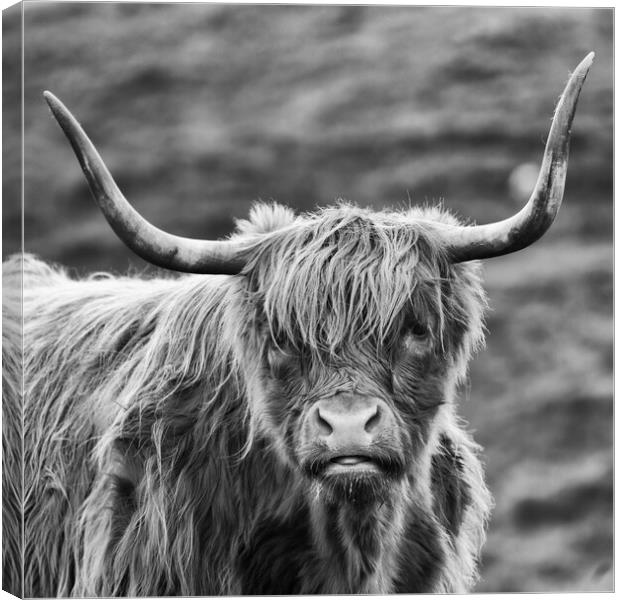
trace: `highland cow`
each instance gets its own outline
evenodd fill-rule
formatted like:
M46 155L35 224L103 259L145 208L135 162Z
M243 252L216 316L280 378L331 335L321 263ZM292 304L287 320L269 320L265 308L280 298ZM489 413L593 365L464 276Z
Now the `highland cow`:
M537 240L552 223L563 196L570 128L579 93L592 60L591 54L574 71L555 113L537 185L528 203L517 215L496 224L463 226L441 209L415 208L402 212L373 212L345 204L300 217L278 205L258 205L228 241L182 239L155 228L130 207L78 122L52 94L45 94L52 111L71 142L97 202L119 237L135 252L157 265L189 274L172 278L142 279L98 275L79 281L31 256L13 258L4 265L4 589L29 596L177 595L462 592L473 586L491 502L475 444L456 415L456 397L471 355L482 343L485 300L477 260L519 250ZM23 457L19 441L23 401ZM23 356L20 326L23 307ZM23 542L19 511L23 508ZM23 549L23 588L20 564Z

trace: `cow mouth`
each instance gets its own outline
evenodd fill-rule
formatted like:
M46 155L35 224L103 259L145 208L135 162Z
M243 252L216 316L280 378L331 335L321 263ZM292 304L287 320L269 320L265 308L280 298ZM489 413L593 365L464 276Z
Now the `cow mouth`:
M299 463L302 470L313 483L315 489L318 493L316 498L325 503L337 505L342 503L360 508L387 502L393 497L398 482L404 477L406 470L405 458L396 448L386 447L354 447L331 449L316 445L303 454Z
M325 503L337 505L342 503L360 508L387 502L393 495L396 482L403 476L404 466L397 456L380 452L364 453L353 449L345 452L331 452L315 454L302 463L305 473L315 483L319 498Z
M327 476L329 474L348 473L379 473L383 470L376 460L369 456L363 455L343 455L341 456L336 456L330 459L325 466L324 472Z
M367 453L356 451L341 453L330 452L326 453L320 452L305 457L301 466L308 476L314 478L363 477L375 477L379 476L397 478L403 474L404 465L398 456L388 453Z

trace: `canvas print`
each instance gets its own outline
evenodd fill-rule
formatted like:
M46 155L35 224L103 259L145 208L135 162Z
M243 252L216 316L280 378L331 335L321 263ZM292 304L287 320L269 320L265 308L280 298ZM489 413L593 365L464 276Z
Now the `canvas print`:
M3 442L3 590L20 597L98 597L613 591L612 74L613 11L609 9L23 2L3 14Z

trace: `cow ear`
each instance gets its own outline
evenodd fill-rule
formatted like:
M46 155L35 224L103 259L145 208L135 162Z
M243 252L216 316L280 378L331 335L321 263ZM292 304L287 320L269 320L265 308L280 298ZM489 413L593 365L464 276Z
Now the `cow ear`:
M459 527L462 522L464 513L471 500L469 485L466 480L463 459L456 446L448 436L442 435L437 453L432 457L432 467L431 480L434 499L433 504L434 511L439 521L451 536L456 537L459 532Z

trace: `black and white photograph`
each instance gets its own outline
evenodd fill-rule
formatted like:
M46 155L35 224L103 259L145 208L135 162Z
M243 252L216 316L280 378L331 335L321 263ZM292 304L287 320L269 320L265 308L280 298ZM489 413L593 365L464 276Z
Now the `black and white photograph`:
M551 7L25 1L3 10L2 310L2 589L15 597L150 597L614 592L614 289L614 8Z

